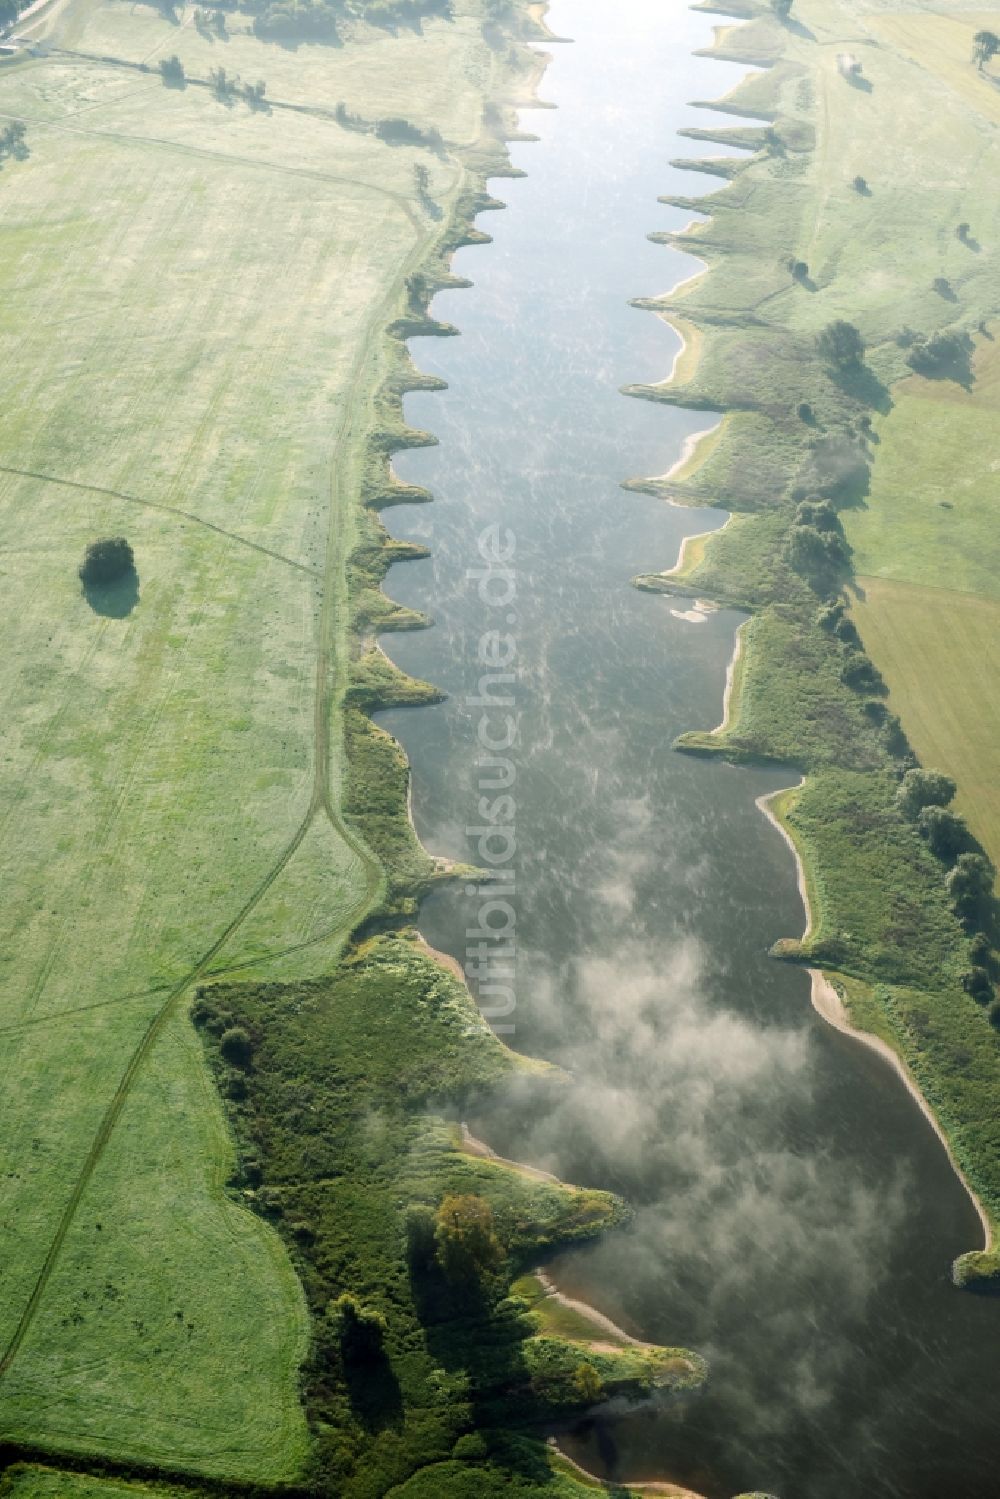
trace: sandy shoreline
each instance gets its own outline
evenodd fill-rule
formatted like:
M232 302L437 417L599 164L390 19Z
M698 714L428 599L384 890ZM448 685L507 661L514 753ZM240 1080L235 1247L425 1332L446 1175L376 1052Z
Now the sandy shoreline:
M472 1135L466 1123L462 1121L460 1126L461 1130L461 1148L465 1152L507 1167L538 1180L560 1186L566 1185L558 1177L551 1173L524 1163L500 1156L485 1142ZM601 1315L595 1312L595 1316Z
M696 1492L668 1481L621 1481L607 1482L598 1478L563 1450L555 1437L549 1437L548 1442L549 1447L558 1453L561 1460L593 1484L598 1484L605 1492L619 1494L626 1491L640 1495L660 1496L664 1499L705 1499Z
M743 633L750 620L745 620L737 629L735 633L733 651L727 669L726 679L723 698L723 716L721 721L712 732L718 734L729 730L732 700L737 668L742 655L743 641Z
M667 482L691 460L700 442L716 431L721 424L722 416L710 426L688 435L684 440L680 455L665 473L654 477L654 482ZM677 362L685 351L687 346L683 334L677 333L681 340L681 347L676 353L670 375L663 384L671 383Z
M532 1273L544 1289L547 1298L555 1301L582 1316L598 1330L620 1342L636 1347L651 1349L657 1346L639 1339L628 1333L611 1319L588 1303L572 1298L559 1290L544 1270L536 1269Z
M972 1202L982 1225L985 1251L992 1249L993 1233L989 1217L956 1158L946 1134L905 1061L894 1048L879 1037L856 1027L851 1023L845 1004L831 981L822 970L810 967L811 1003L820 1017L834 1028L877 1053L891 1066L934 1131L945 1151L952 1169ZM757 798L756 804L766 818L778 831L792 851L796 866L798 887L806 915L806 926L802 940L806 940L813 930L813 918L802 859L791 835L772 810L769 802L783 793L779 791Z

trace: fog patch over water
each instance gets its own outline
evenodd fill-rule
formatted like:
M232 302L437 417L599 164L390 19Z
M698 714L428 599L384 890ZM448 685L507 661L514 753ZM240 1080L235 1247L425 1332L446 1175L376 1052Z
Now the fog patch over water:
M539 1101L530 1081L516 1086L492 1118L505 1114L504 1145L563 1178L618 1190L636 1209L629 1227L555 1260L554 1278L568 1293L587 1295L634 1333L695 1348L711 1360L713 1387L724 1392L730 1418L736 1403L762 1438L818 1417L838 1397L870 1305L887 1272L889 1242L903 1228L909 1173L901 1164L893 1180L867 1184L848 1163L821 1149L801 1124L815 1107L818 1057L812 1027L753 1022L723 1000L710 953L697 938L675 931L656 941L636 917L636 886L649 880L652 855L644 848L653 811L644 797L617 806L620 834L609 850L601 882L603 948L551 966L539 953L524 954L534 1027L559 1040L558 1058L573 1080ZM806 1308L836 1305L837 1336L830 1334L830 1316L812 1317Z

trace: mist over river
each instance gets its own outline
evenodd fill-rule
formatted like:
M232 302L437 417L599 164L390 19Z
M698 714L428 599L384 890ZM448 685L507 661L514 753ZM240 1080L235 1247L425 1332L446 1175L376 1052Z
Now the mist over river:
M569 1086L502 1097L469 1125L498 1152L625 1195L636 1209L632 1227L555 1261L553 1278L645 1339L697 1348L712 1364L706 1391L677 1405L599 1417L562 1441L586 1467L614 1479L673 1478L714 1499L755 1488L790 1499L996 1499L1000 1492L1000 1422L996 1397L1000 1303L951 1289L952 1257L982 1243L978 1217L926 1121L884 1061L825 1025L810 1007L806 973L768 958L769 944L804 928L792 856L754 801L793 779L788 771L750 771L680 756L669 748L678 732L717 724L738 615L721 610L696 623L676 617L690 605L630 588L634 574L673 565L683 537L722 524L724 513L681 509L620 489L624 478L664 473L710 416L622 397L622 384L666 377L679 340L657 316L628 307L629 297L656 295L700 268L691 258L645 239L651 230L682 227L689 215L656 203L658 194L712 192L719 180L671 169L668 158L707 151L675 133L720 118L687 103L722 96L746 69L691 55L710 41L712 20L670 0L555 0L547 22L574 44L556 47L539 91L558 108L524 112L521 124L541 139L511 147L527 178L492 184L509 208L479 218L496 242L459 251L453 268L475 288L439 294L432 306L462 337L411 341L417 367L448 380L447 392L407 396L406 418L436 434L441 446L397 455L397 474L434 491L434 505L399 507L385 516L393 534L429 544L431 558L392 569L386 591L434 618L434 628L382 641L399 666L447 691L443 705L380 715L410 755L416 828L431 853L482 862L467 829L481 825L480 638L490 630L513 636L513 682L493 690L514 697L512 812L516 972L513 1046L570 1070ZM430 942L464 962L483 897L451 888L424 902L419 924ZM482 598L480 537L494 526L510 548L516 595L502 607Z

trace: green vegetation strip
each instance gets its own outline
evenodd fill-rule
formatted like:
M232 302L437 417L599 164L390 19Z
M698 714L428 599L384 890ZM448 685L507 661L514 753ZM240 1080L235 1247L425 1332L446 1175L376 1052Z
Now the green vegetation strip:
M836 979L854 1023L891 1042L915 1075L993 1225L1000 1221L1000 1164L996 1120L1000 1077L999 924L987 851L997 849L991 699L997 687L985 641L995 633L997 550L992 448L998 375L988 320L997 314L995 249L1000 242L1000 208L981 193L982 172L1000 167L996 90L971 55L979 16L887 15L864 0L796 0L769 8L752 0L732 7L748 24L719 32L712 55L767 64L722 101L724 109L769 123L731 139L756 151L725 168L729 183L700 204L712 217L672 240L708 262L709 273L646 306L701 333L697 361L684 360L668 385L631 388L640 397L726 412L721 429L678 472L635 485L682 503L720 505L736 513L731 524L687 550L678 569L636 580L645 589L714 598L749 611L726 724L719 731L682 734L679 749L751 762L784 764L804 774L804 786L783 798L779 814L803 858L812 920L805 938L778 943L778 955L820 966ZM1000 1254L963 1255L954 1268L956 1282L981 1287L1000 1282ZM921 777L914 754L953 777Z

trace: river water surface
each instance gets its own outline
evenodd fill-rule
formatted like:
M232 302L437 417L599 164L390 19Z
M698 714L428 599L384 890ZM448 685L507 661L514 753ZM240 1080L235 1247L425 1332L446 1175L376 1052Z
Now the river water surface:
M391 511L392 532L430 544L431 559L392 570L390 593L433 616L434 629L385 641L398 664L448 691L444 705L382 715L412 760L415 824L431 852L481 862L466 829L479 825L478 641L485 630L510 631L516 645L514 770L516 975L513 1045L569 1068L574 1081L543 1101L526 1092L502 1100L469 1124L499 1152L625 1195L637 1209L632 1227L555 1262L554 1278L644 1338L698 1348L712 1363L706 1392L679 1405L599 1418L563 1440L585 1465L614 1479L672 1477L714 1499L757 1488L791 1499L995 1499L1000 1492L1000 1434L996 1398L1000 1303L957 1294L947 1280L952 1256L981 1242L977 1217L925 1120L882 1060L824 1025L810 1008L806 973L767 958L776 937L800 934L804 921L790 851L757 810L754 798L787 782L788 773L738 770L672 753L676 733L717 723L738 615L721 611L696 624L675 617L676 601L631 589L634 573L673 565L683 536L722 524L722 513L681 510L619 488L625 477L663 473L707 417L622 397L621 384L665 377L679 341L658 317L628 307L629 297L659 293L699 268L689 257L646 240L649 230L682 226L687 215L657 204L658 193L711 191L719 181L669 168L669 157L697 153L675 130L712 119L686 102L724 94L744 70L691 55L711 39L710 21L669 0L555 0L548 22L574 44L556 47L541 90L558 108L523 115L540 141L511 148L527 178L495 184L509 209L481 218L495 244L460 251L454 268L476 285L436 297L434 314L460 326L461 338L413 340L417 365L448 380L447 392L407 396L407 418L439 436L440 447L399 455L399 476L432 488L436 503ZM432 944L465 960L482 898L452 889L425 902L420 925ZM479 597L477 537L496 524L513 536L517 596L504 611Z

